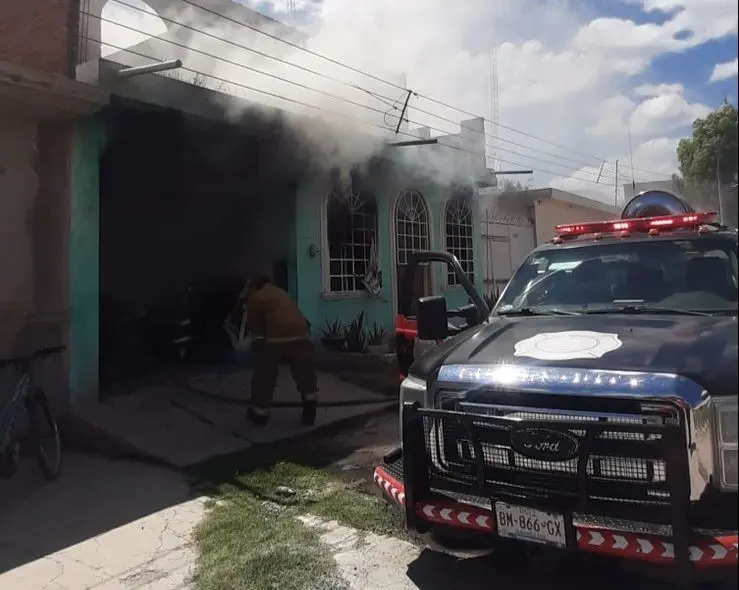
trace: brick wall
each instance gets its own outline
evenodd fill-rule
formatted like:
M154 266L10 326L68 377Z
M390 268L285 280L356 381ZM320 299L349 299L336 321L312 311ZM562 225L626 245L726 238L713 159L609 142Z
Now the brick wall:
M73 76L77 38L79 7L80 0L0 0L0 61L5 61L49 73L69 76Z

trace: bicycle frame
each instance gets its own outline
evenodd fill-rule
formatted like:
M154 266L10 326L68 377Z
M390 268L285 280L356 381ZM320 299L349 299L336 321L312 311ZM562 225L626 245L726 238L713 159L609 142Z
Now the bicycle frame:
M4 406L0 415L0 454L5 451L10 441L10 436L11 432L19 406L25 401L32 386L32 378L30 372L24 368L21 373L15 386L13 394L9 401Z

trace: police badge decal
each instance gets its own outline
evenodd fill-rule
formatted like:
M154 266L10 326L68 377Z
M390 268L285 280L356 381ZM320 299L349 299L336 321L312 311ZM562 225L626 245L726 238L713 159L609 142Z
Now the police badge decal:
M567 360L600 358L604 355L620 348L622 343L617 334L588 331L566 331L551 333L542 333L518 342L514 346L514 356L533 358L539 360Z

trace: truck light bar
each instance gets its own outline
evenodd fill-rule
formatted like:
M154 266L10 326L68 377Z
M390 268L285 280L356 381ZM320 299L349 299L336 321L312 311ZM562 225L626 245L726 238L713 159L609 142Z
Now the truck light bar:
M647 232L651 230L665 229L670 230L694 227L712 222L717 214L713 212L696 213L614 220L608 221L558 225L555 229L558 236L580 236L590 234L620 232Z

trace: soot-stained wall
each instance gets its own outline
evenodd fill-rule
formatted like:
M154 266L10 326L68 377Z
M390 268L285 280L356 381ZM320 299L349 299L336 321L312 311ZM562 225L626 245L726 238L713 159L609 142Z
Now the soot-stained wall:
M177 111L116 109L109 118L109 140L101 162L101 296L132 306L149 305L183 285L205 284L231 277L243 277L249 273L271 271L273 263L288 256L294 207L291 184L271 162L285 156L276 152L277 145L273 137L250 134L249 129L240 129L189 118Z
M220 306L222 315L212 320L220 325L245 279L255 274L272 273L277 263L288 262L288 274L294 273L295 185L289 143L275 130L222 124L187 116L177 111L117 106L110 109L107 119L108 140L100 163L100 257L101 357L104 363L117 354L106 350L106 342L119 341L117 326L143 314L180 304L188 287L192 288L200 305ZM224 291L233 293L233 300L224 301ZM295 278L288 276L288 283L295 284Z

